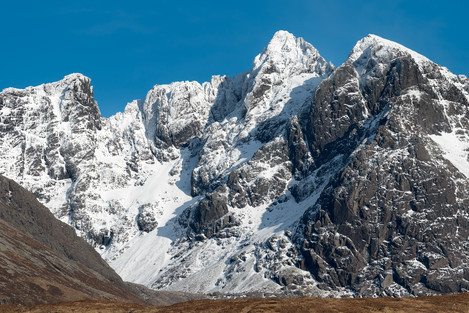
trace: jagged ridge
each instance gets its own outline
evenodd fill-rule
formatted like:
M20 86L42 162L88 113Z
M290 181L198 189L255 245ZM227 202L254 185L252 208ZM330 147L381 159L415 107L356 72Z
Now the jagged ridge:
M251 71L234 77L215 76L208 83L184 82L155 86L143 100L130 103L123 112L105 120L101 117L88 79L78 74L66 77L63 81L22 90L7 89L0 94L2 150L0 170L32 190L58 217L74 226L80 234L98 249L123 278L161 289L238 293L254 291L374 295L426 294L464 290L468 286L465 266L468 225L467 202L468 94L467 79L453 74L407 48L371 34L357 43L346 62L336 69L321 57L313 46L285 31L278 31L262 54L256 57Z

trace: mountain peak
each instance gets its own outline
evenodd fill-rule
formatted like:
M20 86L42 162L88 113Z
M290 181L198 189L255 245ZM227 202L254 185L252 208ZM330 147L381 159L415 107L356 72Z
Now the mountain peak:
M299 38L298 38L291 33L287 31L283 30L278 30L280 31L275 32L271 40L270 41L268 46L272 48L276 48L281 47L287 44L294 44Z
M90 92L92 88L91 85L91 79L88 77L80 73L72 73L65 76L61 79L53 82L22 88L9 87L2 90L1 93L6 93L29 92L33 90L43 89L52 90L57 89L62 90L69 87L74 85L77 86L89 86Z
M277 56L275 55L286 56L292 53L297 53L301 51L319 55L319 53L316 48L311 45L310 43L306 42L303 38L294 36L293 34L287 31L283 30L278 30L273 36L263 53L264 55Z
M61 80L64 81L74 81L78 80L83 81L88 81L92 80L88 77L80 73L72 73L67 75Z
M374 34L369 34L357 42L351 52L347 61L348 62L353 63L362 58L369 58L371 57L385 60L401 56L411 56L418 63L427 62L431 62L428 58L396 42L386 39Z
M324 72L328 72L332 67L332 65L322 58L317 49L312 45L304 40L303 38L295 36L289 32L284 30L280 30L275 33L264 51L255 58L254 63L254 70L259 70L265 66L271 68L272 63L274 65L278 72L286 71L285 75L289 75L293 72L299 72L300 68L305 71L317 71L321 76Z

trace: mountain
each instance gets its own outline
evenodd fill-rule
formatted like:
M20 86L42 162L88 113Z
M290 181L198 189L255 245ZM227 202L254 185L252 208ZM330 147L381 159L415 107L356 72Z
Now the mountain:
M80 74L72 74L57 82L24 89L7 89L0 93L0 173L17 181L31 191L61 220L69 224L101 254L123 279L142 284L155 289L197 292L246 293L261 291L271 293L302 293L320 295L416 295L455 292L469 289L468 257L469 217L469 79L457 76L412 50L374 35L369 35L357 43L344 63L336 68L324 59L312 45L285 31L278 31L264 51L256 57L250 70L235 77L214 76L209 83L182 82L154 86L143 99L130 102L123 112L104 119L94 99L90 79Z

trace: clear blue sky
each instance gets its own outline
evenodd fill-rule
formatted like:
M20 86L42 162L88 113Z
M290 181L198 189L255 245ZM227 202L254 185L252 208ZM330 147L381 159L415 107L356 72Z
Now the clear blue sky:
M338 65L343 62L356 41L370 32L401 43L423 54L458 74L469 75L469 1L399 0L347 0L298 1L293 0L179 1L114 0L44 1L3 1L0 16L0 90L6 87L23 87L58 80L68 73L80 72L92 78L96 97L104 116L122 110L127 101L143 97L154 84L166 83L178 80L208 81L212 74L237 74L250 68L254 56L261 51L276 30L284 29L304 38L315 46L325 58Z

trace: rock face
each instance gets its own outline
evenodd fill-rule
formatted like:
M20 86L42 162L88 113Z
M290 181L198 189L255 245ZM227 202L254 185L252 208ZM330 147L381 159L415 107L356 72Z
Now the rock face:
M316 166L326 163L337 154L342 154L343 165L321 195L315 205L307 210L297 229L296 239L305 262L305 266L325 288L345 287L364 295L398 295L403 293L420 294L435 292L455 292L467 289L468 281L463 276L465 261L468 257L468 182L465 174L467 165L448 162L435 143L445 133L454 134L453 140L462 140L460 149L467 140L469 104L457 78L421 56L375 36L368 36L358 43L349 59L321 84L316 93L315 101L307 120Z
M0 172L19 181L36 194L58 218L68 223L97 250L124 279L144 284L156 289L235 293L260 291L306 293L320 295L416 295L454 292L468 289L467 261L469 257L469 84L467 78L451 74L447 69L396 43L371 35L359 41L344 64L336 68L322 58L312 45L284 31L278 31L261 54L256 57L251 70L235 77L215 76L208 83L184 82L155 86L143 99L128 104L124 112L107 119L100 116L88 78L78 74L68 76L62 81L21 90L8 89L0 93Z

